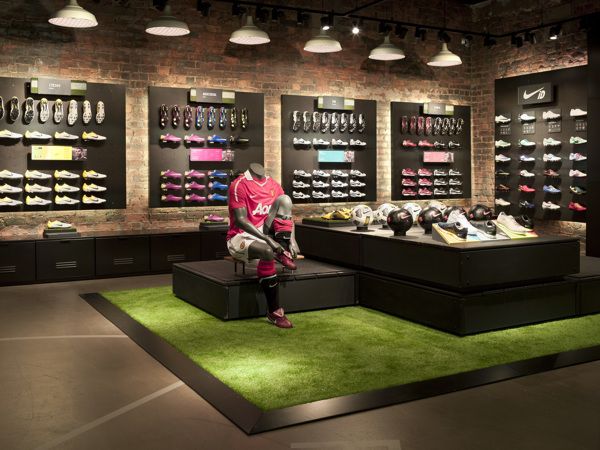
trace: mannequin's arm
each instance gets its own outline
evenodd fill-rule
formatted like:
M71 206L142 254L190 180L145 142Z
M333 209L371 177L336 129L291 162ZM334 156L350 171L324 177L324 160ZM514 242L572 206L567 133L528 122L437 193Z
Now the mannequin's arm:
M234 212L235 223L239 228L257 238L267 243L275 253L280 253L284 251L283 247L278 243L274 239L258 230L254 225L247 220L247 212L246 208L236 208L232 211Z

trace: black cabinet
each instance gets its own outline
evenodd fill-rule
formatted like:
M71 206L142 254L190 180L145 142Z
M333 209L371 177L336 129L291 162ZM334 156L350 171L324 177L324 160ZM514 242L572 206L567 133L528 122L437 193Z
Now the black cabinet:
M24 242L0 243L0 285L7 284L12 284L34 282L36 277L35 242Z
M229 255L226 243L227 231L211 231L202 234L201 248L202 260L217 260Z
M173 263L192 261L196 261L202 259L201 244L201 233L184 233L180 234L175 234L155 235L150 237L150 270L154 272L167 271L171 270Z
M83 278L90 278L94 276L94 267L95 263L94 250L94 238L87 239L68 239L41 241L36 242L36 256L37 280L42 281L54 281Z
M141 273L148 272L150 268L150 257L149 238L146 236L137 236L127 237L118 237L96 238L95 242L96 268L96 275L101 276L120 275Z

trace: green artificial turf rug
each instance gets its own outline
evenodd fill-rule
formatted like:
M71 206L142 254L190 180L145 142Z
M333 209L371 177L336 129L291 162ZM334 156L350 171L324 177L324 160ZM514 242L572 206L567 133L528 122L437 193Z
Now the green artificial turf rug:
M449 334L362 307L349 307L288 315L296 327L290 330L282 330L270 325L262 318L224 322L175 297L169 287L101 293L105 299L261 410L266 412L353 394L373 392L429 380L438 380L453 375L559 353L600 346L600 314L462 337ZM523 372L506 370L500 378L486 375L474 385L599 358L597 347L591 357L589 353L582 359L557 361L555 357L545 361L541 369L537 362ZM444 393L468 386L459 384L455 388L441 389Z

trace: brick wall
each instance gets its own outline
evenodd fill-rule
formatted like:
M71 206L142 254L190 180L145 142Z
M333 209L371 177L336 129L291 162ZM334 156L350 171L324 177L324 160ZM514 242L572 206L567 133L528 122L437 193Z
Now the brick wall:
M471 50L461 48L455 35L450 47L463 58L464 64L456 68L434 70L425 62L440 49L433 32L424 43L413 40L412 29L404 41L395 41L406 51L407 59L392 64L370 61L368 51L382 41L372 23L359 38L351 36L348 25L336 33L344 48L341 53L321 56L303 52L302 45L316 32L316 25L299 29L291 15L281 24L260 25L271 35L271 44L255 48L228 44L229 34L240 25L230 14L229 8L215 3L210 18L200 17L192 0L172 1L174 14L188 21L192 34L187 37L169 39L144 34L145 23L158 14L148 8L149 0L132 0L128 8L119 7L106 0L97 3L84 0L80 3L96 14L100 25L91 31L62 30L46 23L49 15L64 4L63 0L38 0L26 1L0 0L0 76L26 77L44 75L123 84L127 86L127 210L46 213L0 213L0 235L29 233L41 230L45 220L56 218L74 222L80 230L166 228L195 223L204 215L215 211L223 213L223 208L148 209L147 90L148 85L183 87L202 86L265 93L265 166L274 177L279 178L281 163L280 127L280 96L284 94L311 95L338 95L376 100L378 104L378 201L388 201L391 189L390 156L390 101L435 101L473 105L473 200L491 204L493 200L493 91L493 79L531 71L585 64L586 56L583 34L574 32L557 44L512 50L507 43L502 43L491 52L481 49L479 41ZM388 2L365 12L382 18L391 7L395 19L441 25L444 21L442 0L412 2L406 5ZM474 11L453 0L449 0L447 7L448 26L457 28L484 27L487 12L484 7ZM296 214L303 215L321 211L328 205L298 206ZM506 26L520 21L518 13L507 13ZM576 2L578 8L587 8L585 2ZM339 2L342 11L348 2ZM296 2L306 7L312 2ZM321 7L321 1L312 6Z

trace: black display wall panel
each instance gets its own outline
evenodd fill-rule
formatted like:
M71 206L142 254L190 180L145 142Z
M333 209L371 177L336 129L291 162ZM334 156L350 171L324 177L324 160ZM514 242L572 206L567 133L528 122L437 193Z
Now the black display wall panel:
M106 200L105 204L95 204L57 205L53 203L46 206L29 206L25 204L26 192L15 194L0 194L0 197L8 197L22 201L23 205L12 207L0 207L0 212L21 211L112 209L122 209L126 207L126 150L125 127L125 87L121 85L88 83L86 96L56 96L31 94L29 86L30 79L20 78L0 78L0 95L3 99L6 111L0 122L0 130L6 129L23 135L22 140L0 139L0 171L5 170L22 174L27 170L37 170L50 174L57 170L66 170L79 174L80 179L66 180L68 184L81 188L84 182L81 176L83 170L92 170L107 175L106 179L90 181L97 185L106 187L107 191L89 194ZM87 161L31 161L31 145L65 145L87 149ZM52 135L57 131L79 136L78 141L56 141L54 138L42 141L27 141L24 136L27 130ZM23 107L25 100L29 96L34 99L35 117L29 125L23 123ZM17 121L13 123L8 120L8 103L13 95L20 101L21 112ZM71 98L78 102L78 119L72 127L67 124L68 105ZM51 117L44 123L39 122L39 100L44 97L48 99ZM87 126L83 124L82 118L83 100L89 100L92 105L93 118ZM63 102L64 117L58 125L53 121L54 103L59 97ZM101 99L105 105L105 119L101 125L95 122L96 104ZM93 132L106 137L106 141L83 141L81 136L84 131ZM10 180L0 179L0 185L7 183L24 189L27 180ZM57 181L53 178L48 180L31 180L31 184L38 184L53 188ZM55 191L47 193L32 193L31 195L54 201ZM80 200L85 193L81 192L60 194Z
M495 85L495 116L511 114L510 134L506 134L502 126L496 124L495 140L503 140L512 144L508 150L496 149L496 155L502 154L512 159L506 163L496 162L496 171L502 170L510 173L510 176L496 176L496 199L501 198L510 202L510 206L496 206L496 210L512 214L527 214L539 219L559 220L585 222L587 213L568 210L568 205L572 200L586 206L586 195L576 195L570 192L570 186L579 186L587 190L587 178L571 178L568 172L572 169L587 173L587 161L576 162L568 160L571 152L587 155L590 144L573 145L568 142L573 135L587 139L587 131L576 130L576 121L569 115L572 108L587 110L587 66L576 68L545 72L496 80ZM527 105L518 105L518 88L522 86L534 85L542 83L552 83L554 90L554 100L550 103ZM560 128L558 132L549 132L549 122L542 118L543 112L558 109L561 113ZM535 114L534 130L524 128L518 116L524 112ZM551 201L561 206L560 210L554 211L541 209L543 201ZM544 147L543 142L544 138L553 138L562 142L560 147ZM536 143L536 148L529 150L518 146L521 139L527 139ZM543 157L546 152L561 157L561 161L553 163L544 162ZM561 194L550 194L543 191L543 186L550 184L561 189ZM534 193L519 192L519 186L524 184L537 189ZM557 178L544 176L544 169L552 169L560 174ZM533 172L536 176L532 178L525 178L520 176L521 169ZM529 201L535 205L535 209L521 208L520 201ZM527 155L535 158L534 162L520 162L520 155ZM500 184L508 186L511 191L505 192L497 190ZM587 127L587 118L583 122Z
M227 178L213 180L229 185L236 173L245 171L252 162L264 164L264 95L259 93L235 92L235 105L224 105L228 110L228 117L232 107L236 107L238 114L238 124L236 129L232 131L230 121L224 130L219 129L218 123L212 130L207 129L206 118L201 129L197 129L194 123L188 130L183 127L183 108L188 104L193 107L195 121L195 106L204 106L205 110L210 106L217 108L217 123L220 104L192 103L189 98L189 89L181 88L149 87L149 206L153 208L158 207L226 206L226 202L208 200L208 195L214 192L227 196L227 191L212 191L208 186L210 181L208 177L195 181L207 187L202 191L193 191L201 196L207 197L207 201L202 203L191 203L184 201L172 203L161 201L161 196L167 193L185 197L185 190L164 192L160 185L168 181L161 177L161 172L170 169L180 173L195 169L205 173L211 170L219 170L231 173ZM190 147L207 148L230 148L235 152L234 162L190 162ZM227 139L231 136L247 138L251 141L247 144L215 145L186 144L183 140L184 135L195 134L206 139L213 134ZM171 118L171 107L178 104L182 113L179 127L173 128ZM169 121L164 129L160 127L160 107L163 103L169 107ZM168 133L183 139L179 144L166 144L160 142L160 136ZM241 108L248 108L248 127L245 131L241 129Z
M471 108L467 106L454 106L454 116L440 116L423 114L423 104L402 102L391 102L391 108L392 180L392 200L409 201L413 199L428 199L467 198L471 197ZM462 195L416 196L418 197L402 196L402 190L406 187L402 185L402 169L410 168L417 172L419 168L425 168L432 172L436 169L442 169L447 172L451 169L459 171L462 176L432 177L414 177L415 182L420 178L429 178L433 183L436 178L448 181L451 177L462 181L462 185L454 186L437 186L449 192L450 187L462 189ZM436 117L462 119L464 123L460 134L429 135L421 134L402 133L402 116L407 116L409 120L413 116L431 117L433 121ZM452 149L442 149L413 147L405 148L402 144L404 140L411 140L417 144L420 140L427 140L432 143L436 141L447 144L451 141L460 143L460 148ZM447 152L454 154L454 163L423 163L424 151ZM429 186L426 188L433 192L435 186ZM418 191L419 186L414 186L413 190Z
M352 112L357 116L362 113L366 120L366 126L363 133L335 132L305 132L302 128L295 133L292 129L292 111L327 112L331 113L335 110L317 109L317 97L282 95L282 186L287 194L293 196L294 190L311 195L313 188L301 189L293 189L293 183L294 179L311 182L311 179L294 178L293 170L303 170L311 174L313 170L322 170L328 172L335 170L341 170L345 172L352 170L358 170L366 174L365 178L355 178L367 185L363 188L346 187L341 189L349 193L350 189L365 192L365 196L361 198L353 198L301 199L293 198L294 203L349 202L365 202L376 201L377 193L377 167L376 102L372 100L355 100L355 111L347 111L348 115ZM293 138L303 138L312 142L314 138L321 139L331 142L332 139L340 139L349 143L351 139L360 140L368 144L363 148L347 148L355 151L355 161L351 163L318 163L318 152L312 145L303 149L295 147L293 143ZM330 193L332 188L314 190ZM351 177L342 180L347 183ZM330 146L324 150L334 150ZM326 182L331 183L331 176Z
M586 251L588 256L600 257L600 154L592 152L589 156L588 167L589 172L588 189L588 208L586 234ZM590 123L598 123L600 119L600 27L595 26L588 29L588 77L587 81L588 97L588 119ZM592 127L587 135L590 148L597 148L600 143L600 128ZM600 12L593 16L591 23L600 23Z

